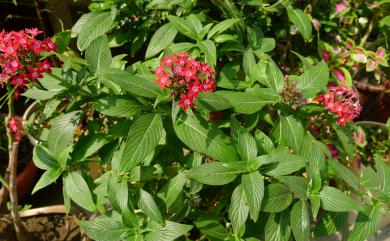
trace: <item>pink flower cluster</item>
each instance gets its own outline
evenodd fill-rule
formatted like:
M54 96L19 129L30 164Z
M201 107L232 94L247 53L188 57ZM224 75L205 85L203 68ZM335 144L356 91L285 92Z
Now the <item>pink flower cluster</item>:
M155 76L159 79L155 82L160 85L161 89L168 88L171 90L170 96L179 97L178 105L182 107L185 112L189 107L194 107L194 100L198 98L198 92L207 92L214 91L216 87L214 77L215 73L209 65L195 60L191 57L189 53L178 53L165 57L155 71Z
M11 84L17 87L14 93L14 97L17 99L20 94L20 90L24 90L26 85L31 81L34 82L41 78L43 72L51 73L52 64L47 59L41 60L40 54L43 52L56 52L56 44L51 39L41 40L36 39L36 36L42 32L37 30L39 29L34 28L32 29L28 29L17 31L5 32L4 30L0 32L0 70L1 68L0 79L2 84L7 78L11 78Z
M361 110L361 106L360 105L359 100L354 90L348 87L344 86L333 86L329 88L329 92L318 97L319 104L325 104L328 111L336 114L338 118L338 124L344 126L347 122L351 121L358 116Z

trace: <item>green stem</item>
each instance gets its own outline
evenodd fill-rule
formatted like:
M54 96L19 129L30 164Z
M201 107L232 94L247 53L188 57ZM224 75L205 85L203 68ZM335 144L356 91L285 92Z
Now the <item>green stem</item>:
M362 38L359 45L360 47L364 47L363 46L366 42L372 31L374 26L374 20L373 18L370 22L366 33Z

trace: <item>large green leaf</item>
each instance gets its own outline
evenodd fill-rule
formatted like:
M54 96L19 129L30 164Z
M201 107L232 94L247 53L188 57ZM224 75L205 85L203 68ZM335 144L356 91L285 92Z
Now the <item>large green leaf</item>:
M241 129L237 139L237 150L242 159L242 160L247 161L255 159L257 156L257 147L256 142L253 136L248 132Z
M265 241L288 241L290 238L291 233L290 220L290 213L286 210L285 212L277 213L273 213L269 216L265 229Z
M308 212L307 207L306 201L303 200L296 202L291 211L291 225L292 231L296 241L305 241L310 240L310 220Z
M235 24L239 22L241 20L237 19L228 19L223 21L222 21L217 24L209 31L207 35L207 39L209 39L215 35L217 35L223 32L231 27Z
M320 61L315 67L311 67L310 69L306 71L300 76L299 77L297 81L297 89L302 93L304 98L312 98L316 96L321 90L326 90L327 82L328 84L329 74L329 69L327 65L324 61Z
M181 194L183 190L183 188L187 181L187 179L184 173L181 172L173 178L169 180L169 181L166 185L166 189L164 197L165 201L166 204L168 209L174 204L177 199Z
M102 134L98 133L99 134L91 134L84 136L82 136L76 144L72 153L72 160L76 162L77 162L81 161L90 156L94 154L101 148L108 143L112 141L114 139L106 134Z
M374 171L372 167L368 166L364 169L360 182L360 185L368 189L375 189L380 190L381 184L380 179L377 173Z
M196 166L189 171L187 175L190 178L202 183L210 185L224 185L231 182L236 178L238 174L244 173L250 171L249 163L242 161L239 162L235 162L229 163L220 162L206 163L199 166Z
M321 215L314 231L314 235L317 236L325 236L334 234L347 223L348 213L346 212L334 212L324 211Z
M205 154L217 160L225 162L233 162L239 160L237 153L233 145L227 136L219 129L215 126L199 120L193 115L182 114L175 122L174 127L176 133L179 139L188 146L193 149L197 151Z
M303 177L293 176L279 176L281 177L277 177L277 178L280 182L284 184L289 188L291 192L295 193L300 199L306 200L308 197L308 185L307 181Z
M276 96L272 95L255 95L248 93L232 91L217 91L218 94L230 102L230 103L234 108L236 112L244 114L253 114L257 112L263 108L266 104L273 104L279 101Z
M75 172L71 172L66 175L63 178L64 185L69 196L75 203L86 209L90 211L95 211L95 205L93 200L92 195L87 183L84 179L79 173Z
M164 220L158 207L156 203L151 194L150 194L142 189L140 189L140 194L138 202L138 206L145 214L147 216L152 220L155 221L160 224L164 224Z
M293 115L280 115L278 121L275 125L272 130L271 135L275 142L279 144L286 144L291 147L296 151L299 151L304 139L304 131L303 126L300 120L296 119Z
M45 147L41 145L36 145L33 150L33 161L35 165L36 166L41 169L45 170L54 169L59 169L60 167L56 159L49 150Z
M274 213L283 211L284 210L291 204L292 200L292 196L289 190L285 185L278 183L271 183L273 184L266 185L265 188L263 200L262 205L262 211Z
M196 226L201 232L203 234L211 241L220 241L225 240L228 236L229 238L229 234L226 228L221 225L219 218L215 215L213 215L217 217L204 217L202 216L194 222Z
M86 50L85 54L85 58L89 67L89 69L93 72L103 67L107 67L111 65L112 59L112 57L107 38L106 36L100 36L91 43Z
M387 164L382 160L378 157L375 158L377 173L380 181L381 187L381 191L386 194L390 193L390 168L388 164Z
M49 100L51 99L60 93L60 90L43 90L38 88L34 86L34 87L27 89L22 95L28 98L30 98L36 100Z
M312 26L311 21L309 16L305 14L302 10L299 9L287 8L288 17L291 22L296 26L306 41L311 39L312 34Z
M125 71L119 69L109 68L103 68L99 70L99 72L104 80L114 85L119 86L122 91L126 91L134 95L139 96L151 98L157 97L163 93L160 89L157 84L153 83L153 81L131 74ZM106 86L109 88L114 88L111 86Z
M213 41L209 40L205 40L203 41L198 43L198 46L200 49L205 55L206 62L211 65L216 65L217 58L216 47Z
M125 147L120 164L120 172L126 172L131 171L137 164L142 162L152 153L164 134L164 130L161 116L157 114L147 114L140 117L134 122L129 131L127 138Z
M145 58L149 58L159 53L171 44L176 36L177 32L177 31L171 23L167 23L159 28L153 35L148 45L148 47L146 51Z
M49 149L54 155L58 154L63 150L67 148L73 141L75 131L78 124L82 116L82 111L74 111L57 117L51 128L50 128L47 141Z
M257 221L260 212L262 200L264 195L264 182L263 178L261 174L257 172L250 172L252 173L244 174L242 176L242 183L241 185L243 186L249 208L249 211L251 219L255 222Z
M157 223L153 222L149 224L148 224L147 228L151 231L149 232L145 235L145 241L172 241L177 240L180 236L185 235L192 229L191 225L182 224L166 220L165 226L161 226Z
M285 81L284 76L282 72L274 61L270 58L267 61L266 70L264 78L259 79L261 83L272 89L277 93L280 93L283 88L285 84Z
M271 152L275 147L273 142L272 141L265 133L258 129L255 130L254 136L259 154L261 155L265 155L271 153Z
M131 234L131 230L124 225L119 221L111 217L102 216L92 221L79 221L77 222L85 233L94 240L99 241L120 241L125 239Z
M248 48L248 50L247 48L243 54L243 68L245 73L247 77L252 78L252 74L251 76L252 70L256 64L255 55L254 57L253 50L250 48Z
M350 186L354 189L357 190L359 189L359 178L348 168L341 164L336 160L334 159L330 159L327 163L335 170L338 176L339 177L340 177Z
M199 93L199 95L196 101L196 106L204 108L209 111L219 111L231 108L233 107L229 102L228 100L218 94L218 92L201 92L203 93Z
M286 151L276 151L270 155L264 156L260 156L263 164L260 169L262 173L272 176L281 176L290 174L295 172L305 167L306 165L306 159L298 155L291 154Z
M249 210L248 206L246 205L247 201L243 186L239 184L235 189L232 194L231 199L231 204L229 210L229 217L232 223L234 232L235 234L239 234L241 233L241 229L245 227L245 223L247 219Z
M174 26L174 28L182 34L194 40L197 40L197 32L193 25L188 22L190 21L185 20L185 19L170 15L168 18L169 22Z
M77 45L80 50L84 50L96 39L100 36L104 34L112 29L116 26L116 22L113 21L112 17L110 12L105 12L98 14L88 19L88 21L83 24L83 26L78 34L77 43Z
M366 240L372 236L379 230L381 223L381 219L382 215L384 212L383 208L379 205L373 205L371 206L367 206L360 212L359 213L356 219L354 228L350 234L348 238L348 241L362 241Z
M322 208L328 211L341 212L348 212L356 210L360 210L360 206L351 198L341 191L335 188L331 187L325 186L320 193L321 203Z
M48 169L48 170L44 172L36 184L32 192L33 195L36 191L37 191L49 185L57 180L61 174L61 170L59 169Z
M92 108L93 108L99 112L108 116L121 117L130 117L140 112L140 111L143 107L140 102L135 99L128 96L119 96L109 95L111 96L104 97L97 100L92 103Z

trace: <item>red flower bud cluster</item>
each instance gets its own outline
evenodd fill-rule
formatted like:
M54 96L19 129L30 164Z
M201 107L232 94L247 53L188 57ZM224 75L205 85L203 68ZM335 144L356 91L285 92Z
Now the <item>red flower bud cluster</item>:
M42 60L40 56L42 52L56 52L56 44L51 39L41 40L36 39L36 36L42 32L37 30L39 29L34 28L32 29L28 29L17 31L5 32L4 30L0 32L0 80L2 84L7 78L11 78L11 84L18 87L13 94L16 99L20 94L19 90L24 90L26 85L31 81L34 82L41 78L43 72L51 73L52 64L46 59Z
M325 94L319 96L317 100L318 100L320 104L325 104L328 111L337 114L338 120L338 124L345 126L346 122L351 121L358 116L361 110L361 106L360 105L359 100L354 90L348 87L344 86L333 86L329 88L329 92Z
M296 81L292 81L290 85L288 76L285 76L285 80L286 82L283 91L279 92L282 97L283 102L289 104L293 104L299 99L302 98L302 93L300 93L298 87L297 89L297 85ZM294 105L292 107L293 109L297 107Z
M14 117L13 117L8 121L8 125L11 131L14 135L14 140L17 141L21 141L22 137L20 131L22 128L20 122Z
M159 79L155 82L160 85L161 89L168 88L171 90L170 96L179 97L178 105L182 107L185 112L189 107L194 107L194 101L198 96L198 92L209 92L215 90L216 86L214 77L215 73L209 65L195 60L191 57L189 53L177 53L170 56L166 56L155 71L155 76Z

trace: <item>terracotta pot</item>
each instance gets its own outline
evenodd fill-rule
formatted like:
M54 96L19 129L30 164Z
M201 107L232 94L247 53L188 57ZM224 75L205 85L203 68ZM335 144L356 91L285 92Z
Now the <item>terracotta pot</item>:
M359 99L361 103L362 107L362 111L359 120L367 120L380 122L385 123L390 116L390 97L389 93L386 93L390 86L382 85L378 85L378 86L363 82L355 81L354 80L354 84L358 90L359 94Z

